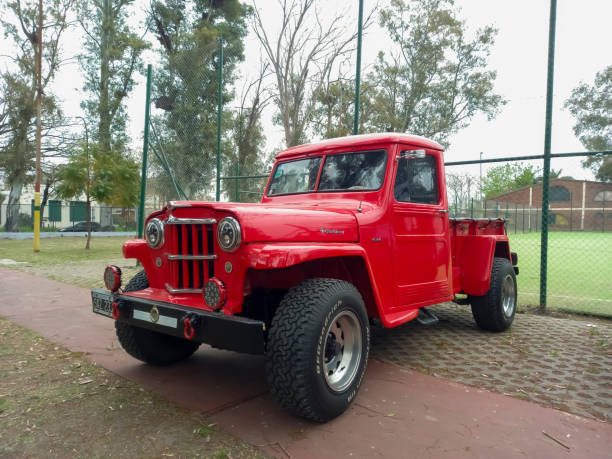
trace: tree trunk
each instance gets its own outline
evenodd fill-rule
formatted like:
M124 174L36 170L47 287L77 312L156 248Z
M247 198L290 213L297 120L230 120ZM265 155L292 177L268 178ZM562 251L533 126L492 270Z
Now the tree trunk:
M98 111L99 118L98 131L98 139L102 146L105 153L109 153L111 148L110 103L109 85L110 75L109 65L110 59L110 48L113 16L112 11L112 6L110 0L104 0L103 5L103 17L102 30L100 44L100 97Z
M5 228L7 232L15 232L19 231L18 224L20 209L20 205L19 203L23 187L23 182L19 178L11 185L11 189L10 191L6 209L6 221Z
M43 224L43 220L44 210L46 205L48 201L49 195L50 183L47 179L43 193L40 208L40 227L42 230Z

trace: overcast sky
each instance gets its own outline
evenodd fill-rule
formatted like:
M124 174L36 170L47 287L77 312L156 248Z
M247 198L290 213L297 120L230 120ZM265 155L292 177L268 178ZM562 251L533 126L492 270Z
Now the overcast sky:
M490 24L500 29L489 60L490 68L498 72L494 90L509 101L494 121L487 121L485 117L476 117L468 128L451 137L446 157L448 161L478 158L481 151L486 158L514 155L539 154L543 153L549 12L550 0L455 0L471 30ZM558 0L552 145L552 152L571 152L585 150L572 132L573 121L563 104L579 81L592 82L596 73L612 63L612 51L610 33L610 19L612 15L612 0ZM55 91L63 100L67 115L79 114L80 91L82 83L77 64L65 66L55 85ZM128 105L130 120L130 132L135 145L140 145L144 118L144 78L138 77L139 84L131 95ZM372 27L363 41L363 73L372 64L379 50L388 48L389 39L379 27ZM260 53L257 39L250 33L246 45L246 61L242 67L242 74L246 75L258 68ZM262 10L262 15L267 27L276 28L279 18L276 0L258 0L255 5ZM553 160L552 168L563 168L563 175L571 175L577 178L593 178L591 174L581 168L578 160ZM345 20L354 27L358 0L339 0L325 5L327 12L331 5L345 12ZM266 114L266 120L269 150L277 149L282 143L282 131L270 122L273 111L273 106ZM64 55L69 56L79 53L80 33L77 28L67 35L64 45ZM137 0L132 20L135 24L143 18L149 0ZM374 4L374 0L364 0L366 14ZM469 169L471 173L478 174L478 167ZM151 53L146 58L148 62L155 58ZM459 168L453 168L452 172L459 172Z

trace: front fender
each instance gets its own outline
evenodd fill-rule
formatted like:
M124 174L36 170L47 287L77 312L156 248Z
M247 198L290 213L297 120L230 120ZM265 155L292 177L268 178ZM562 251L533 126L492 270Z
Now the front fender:
M374 301L380 316L383 317L382 303L374 273L365 249L359 245L347 243L306 244L294 243L284 243L280 244L249 244L246 256L248 268L259 270L281 269L290 267L310 261L342 257L358 257L362 259L366 268Z

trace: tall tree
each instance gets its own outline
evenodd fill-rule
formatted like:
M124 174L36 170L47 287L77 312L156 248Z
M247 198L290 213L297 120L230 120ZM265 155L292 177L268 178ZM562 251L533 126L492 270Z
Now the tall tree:
M0 76L4 93L2 115L0 127L0 166L10 187L6 218L6 231L16 231L20 198L24 185L31 179L30 174L34 167L35 145L35 132L37 81L36 60L38 40L38 2L14 0L4 4L1 23L6 44L11 43L15 51L8 68ZM61 111L54 96L48 89L49 84L54 78L61 64L60 40L69 23L67 17L74 0L55 0L45 2L43 17L42 91L43 143L47 143L46 134L62 123L61 118Z
M589 150L597 151L612 150L612 65L598 72L592 85L582 83L573 90L565 105L576 119L576 123L573 130L583 145ZM583 161L583 166L590 168L599 180L612 182L612 156L595 155L589 157Z
M94 139L99 142L104 151L124 151L127 142L126 125L126 116L124 103L134 84L134 75L142 69L141 53L149 46L141 37L130 31L127 20L133 0L95 0L82 2L79 14L79 22L85 34L84 52L78 57L85 75L85 89L89 94L89 98L81 104L95 125Z
M122 207L132 207L138 202L139 192L139 179L138 164L124 155L115 151L107 151L100 142L89 144L87 138L81 145L72 152L67 163L62 166L58 174L58 184L55 189L56 196L65 199L79 198L84 195L86 204L85 210L88 233L85 249L90 249L91 229L91 204L92 200Z
M536 177L541 170L531 165L523 166L518 163L507 163L489 169L486 175L482 180L482 189L485 199L493 198L501 194L534 184Z
M280 23L280 31L275 37L265 26L260 12L256 7L253 22L253 29L264 49L276 80L276 85L274 89L275 100L278 110L274 120L283 127L287 147L294 146L307 141L308 131L312 126L314 112L317 104L317 96L321 97L337 63L353 51L357 31L349 32L343 21L343 17L339 12L326 22L323 18L329 15L329 10L323 15L315 0L277 0L281 16ZM372 13L364 20L364 29L371 24Z
M465 22L458 17L458 12L454 7L454 0L391 0L390 7L380 13L380 23L387 31L394 44L389 51L381 51L373 70L368 76L371 85L378 88L375 97L375 112L368 129L374 131L408 132L433 138L442 143L447 143L449 136L467 125L476 114L481 113L492 119L505 102L501 97L493 92L493 83L496 77L496 71L487 70L487 59L497 30L489 26L476 31L473 38L469 37Z
M154 98L156 108L163 110L163 115L153 116L152 145L153 155L151 165L158 187L166 191L166 199L182 197L173 191L179 188L189 198L204 197L213 192L216 146L218 75L218 65L223 65L222 99L224 103L234 98L229 88L236 77L236 64L244 59L244 48L243 41L247 33L246 18L250 13L250 8L237 0L212 1L208 0L169 0L152 2L149 14L155 35L160 44L159 53L162 64L156 68L154 80ZM231 117L230 111L224 111L223 118L224 133L229 128ZM223 63L219 58L219 42L223 44L224 54Z

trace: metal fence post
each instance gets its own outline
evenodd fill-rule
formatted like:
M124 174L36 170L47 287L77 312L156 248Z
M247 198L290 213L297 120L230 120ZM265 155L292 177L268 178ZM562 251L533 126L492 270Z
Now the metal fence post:
M354 119L353 134L357 136L359 129L359 109L360 87L361 54L362 42L362 33L363 11L363 0L359 0L358 30L357 39L357 47L356 68L355 91L355 108Z
M556 15L557 0L551 0L550 7L549 32L548 55L547 93L546 104L544 158L542 190L541 262L540 263L540 309L546 310L547 294L548 229L549 186L550 178L550 165L551 143L553 91L554 65L555 39Z
M238 177L240 176L240 165L238 161L237 161L235 166L235 170L234 174L236 177L234 181L235 189L235 201L238 202L240 201L239 196L239 181Z
M605 209L605 205L606 199L605 201L606 195L606 191L603 192L602 209L602 232L605 232L605 222L606 218Z
M216 168L216 201L220 201L220 184L221 154L221 133L222 115L223 101L222 97L223 75L223 44L221 40L219 42L218 69L218 96L217 119L217 145Z
M139 208L138 215L138 238L142 238L143 234L144 220L144 211L147 173L147 161L149 141L150 109L151 78L152 74L152 65L148 63L147 70L146 95L145 108L145 120L143 144L142 173L141 171L141 187Z

